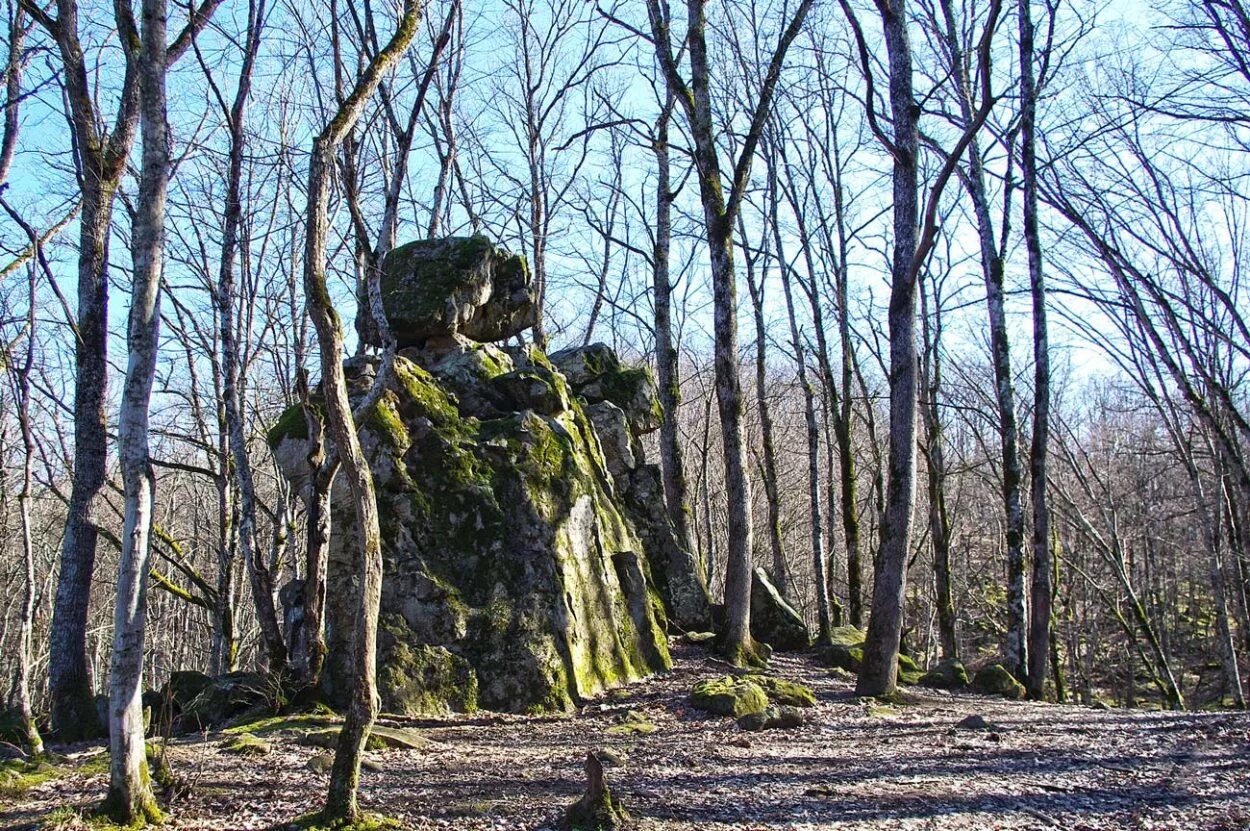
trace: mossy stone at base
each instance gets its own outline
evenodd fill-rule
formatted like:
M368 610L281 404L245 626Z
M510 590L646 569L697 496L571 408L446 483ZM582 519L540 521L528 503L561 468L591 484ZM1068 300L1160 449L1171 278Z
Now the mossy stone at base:
M963 689L969 686L970 682L969 676L965 667L958 659L944 659L921 677L920 685L933 688L950 690Z
M766 643L776 651L794 651L806 649L811 643L810 634L801 615L788 603L763 569L758 567L753 571L750 598L751 628L752 636L758 641Z
M863 645L849 646L835 643L822 651L821 656L825 665L851 672L858 673L862 665L863 657Z
M835 646L853 647L858 646L863 646L867 639L867 635L866 631L850 625L841 625L833 628L830 633L830 643Z
M719 678L701 680L693 686L690 697L691 706L715 714L739 718L749 713L761 712L768 707L769 699L763 688L746 677L723 676Z
M472 666L462 657L454 654L444 647L412 642L412 632L400 616L391 614L383 617L379 625L379 654L378 685L383 711L408 716L441 715L450 712L471 713L478 707L477 676Z
M804 715L800 709L793 706L782 705L771 706L760 712L746 714L737 720L738 727L743 730L752 732L767 729L792 729L802 726L805 721Z
M986 666L978 671L974 677L972 685L974 690L980 693L988 695L996 695L1015 700L1024 700L1026 693L1026 689L1003 665L996 663Z
M924 674L917 663L910 656L900 653L897 660L898 670L898 682L911 686L917 685L920 681Z
M812 689L802 684L771 676L753 674L746 677L763 689L771 702L777 705L796 707L812 707L816 705L816 699Z
M269 755L273 750L273 745L269 742L249 733L243 733L234 736L220 743L219 747L225 752L235 755L250 757L257 757Z

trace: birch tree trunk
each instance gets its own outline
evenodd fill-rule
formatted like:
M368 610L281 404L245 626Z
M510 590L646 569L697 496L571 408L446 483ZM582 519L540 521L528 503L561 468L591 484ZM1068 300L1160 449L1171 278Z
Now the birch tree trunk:
M164 253L164 219L170 163L166 119L166 0L143 0L141 8L142 25L137 54L132 60L137 63L142 135L141 173L132 237L133 281L127 339L129 355L119 421L119 451L125 501L122 548L118 569L113 651L110 664L109 717L110 783L103 810L122 826L160 820L147 771L141 699L146 618L146 589L150 563L155 481L148 446L148 415L158 349L160 295ZM122 19L122 36L134 38L133 22Z

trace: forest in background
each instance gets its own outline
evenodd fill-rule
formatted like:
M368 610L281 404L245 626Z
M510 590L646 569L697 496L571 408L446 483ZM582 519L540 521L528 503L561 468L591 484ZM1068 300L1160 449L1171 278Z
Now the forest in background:
M0 369L0 671L13 709L91 720L82 696L107 693L119 643L117 604L147 603L134 684L154 689L176 669L272 668L284 660L277 590L308 571L309 509L277 472L266 436L338 359L331 334L340 321L348 352L371 349L370 278L390 247L414 238L483 234L528 258L541 314L531 342L544 350L601 341L653 365L667 418L647 449L663 465L669 513L734 622L744 563L762 565L817 632L853 623L886 652L903 646L924 667L955 656L972 665L1002 660L1042 699L1175 708L1245 707L1242 674L1250 644L1250 307L1245 296L1250 98L1250 8L1238 0L1131 2L930 0L598 3L556 0L382 4L209 0L192 7L68 0L6 3L4 134L0 143Z

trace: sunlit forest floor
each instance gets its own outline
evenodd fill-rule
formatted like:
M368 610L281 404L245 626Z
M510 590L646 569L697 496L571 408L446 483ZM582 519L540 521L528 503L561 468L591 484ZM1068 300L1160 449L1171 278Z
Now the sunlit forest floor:
M697 647L677 646L674 672L594 702L570 719L483 715L421 721L384 719L383 724L411 729L419 748L371 751L362 782L362 801L369 810L388 814L414 829L543 829L556 827L564 807L577 798L584 784L583 761L588 750L602 751L610 785L642 829L1068 829L1250 829L1250 716L1227 714L1164 714L1010 702L960 694L911 689L902 705L884 706L855 699L852 682L801 657L776 656L771 672L812 686L820 700L806 725L795 729L744 733L732 721L690 709L686 696L693 682L726 670ZM166 828L269 829L317 807L326 785L325 750L303 745L294 731L263 736L272 748L265 756L239 756L223 750L221 733L175 739L168 752L179 786ZM100 748L75 747L68 771L0 804L0 828L85 827L72 812L99 798L106 783ZM970 714L990 721L989 730L956 728Z

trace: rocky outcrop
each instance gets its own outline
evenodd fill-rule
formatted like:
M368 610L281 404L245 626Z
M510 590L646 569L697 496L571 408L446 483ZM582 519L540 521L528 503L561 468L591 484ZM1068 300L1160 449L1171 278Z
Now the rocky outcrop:
M570 379L538 350L502 347L488 342L516 334L534 321L525 263L478 238L415 243L395 249L384 263L383 301L401 349L379 402L363 417L359 436L374 475L382 524L384 571L378 646L379 688L384 710L409 715L481 708L517 712L563 711L605 690L669 668L664 598L657 592L673 554L655 543L662 535L626 494L641 460L636 430L650 429L659 412L649 371L623 368L611 353L603 362L616 377L587 372ZM327 580L325 695L332 704L345 699L352 656L352 618L357 590L351 500L341 481L333 494L334 524ZM309 476L302 414L294 407L269 434L284 474L298 486ZM378 376L375 360L356 358L344 364L354 404ZM619 401L625 436L600 436L591 415ZM611 449L615 439L630 453L626 455Z

